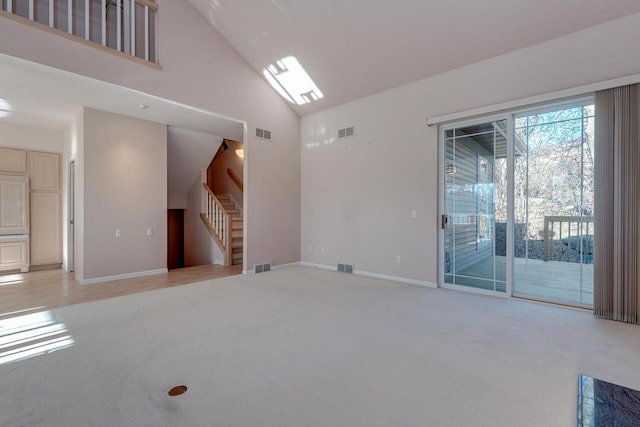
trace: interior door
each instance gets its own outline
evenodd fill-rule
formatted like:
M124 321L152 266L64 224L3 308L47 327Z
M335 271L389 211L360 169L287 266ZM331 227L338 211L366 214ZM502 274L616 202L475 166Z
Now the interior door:
M441 224L444 231L442 265L444 285L469 287L484 290L504 293L506 289L506 256L507 192L506 181L507 159L507 130L506 119L477 124L469 126L444 129L444 166L443 171L444 213Z

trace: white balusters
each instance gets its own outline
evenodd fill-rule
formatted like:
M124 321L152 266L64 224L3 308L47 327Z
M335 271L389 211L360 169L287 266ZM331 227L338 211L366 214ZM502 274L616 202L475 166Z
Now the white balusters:
M107 10L106 6L106 0L101 0L101 27L102 33L101 42L103 46L107 46L107 31L106 10Z
M53 28L54 28L55 25L54 20L54 13L55 9L54 0L49 0L49 26Z
M69 34L73 34L73 15L74 13L73 0L68 0L67 13L67 26L68 32Z
M144 29L145 33L144 32L145 56L145 60L149 62L149 9L148 5L144 5L144 10L145 25Z
M90 0L85 0L85 7L84 11L85 19L85 38L86 40L90 40Z

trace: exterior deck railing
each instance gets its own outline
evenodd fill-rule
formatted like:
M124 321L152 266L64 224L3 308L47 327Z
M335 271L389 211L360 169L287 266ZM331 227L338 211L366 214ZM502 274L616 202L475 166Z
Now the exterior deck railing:
M86 41L93 42L127 55L152 63L157 63L156 22L159 6L150 0L0 0L1 11L5 16L23 18L39 26L45 26Z
M543 257L544 261L557 261L593 263L593 239L594 217L566 216L544 216L544 236Z

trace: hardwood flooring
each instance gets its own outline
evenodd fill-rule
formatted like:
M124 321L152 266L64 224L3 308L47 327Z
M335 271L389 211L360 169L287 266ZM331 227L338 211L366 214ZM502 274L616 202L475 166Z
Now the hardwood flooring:
M242 270L242 265L227 267L216 265L204 265L173 270L165 274L128 279L89 285L83 285L76 281L73 273L66 273L61 270L35 271L37 272L0 275L0 316L7 316L35 309L53 308L141 292L170 287L241 274Z

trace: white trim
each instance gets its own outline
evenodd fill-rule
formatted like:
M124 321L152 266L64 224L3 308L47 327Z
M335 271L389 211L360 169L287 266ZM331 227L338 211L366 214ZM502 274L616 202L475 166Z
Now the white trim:
M486 106L459 112L442 115L426 119L427 126L431 126L459 120L467 118L505 112L505 113L528 106L555 101L564 98L570 98L589 94L598 91L631 84L640 83L640 73L609 80L548 93Z
M302 264L299 262L294 262L290 263L283 264L272 266L271 267L271 271L277 270L290 268L299 266Z
M337 266L334 266L319 264L307 262L300 262L300 265L306 267L310 267L315 268L332 271L337 271Z
M111 276L107 276L90 279L84 279L80 276L76 274L76 280L83 285L97 284L100 283L112 281L125 279L142 277L154 275L165 274L169 272L167 268L162 269L151 270L115 275Z
M355 275L386 280L404 283L432 288L436 288L438 287L436 283L413 279L406 278L395 276L377 273L370 272L361 270L354 270L353 274ZM317 268L332 271L337 271L337 267L333 266L326 265L306 262L300 262L299 265L307 267Z

